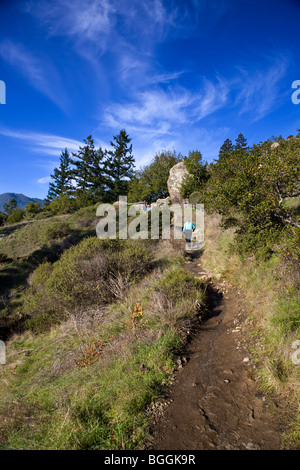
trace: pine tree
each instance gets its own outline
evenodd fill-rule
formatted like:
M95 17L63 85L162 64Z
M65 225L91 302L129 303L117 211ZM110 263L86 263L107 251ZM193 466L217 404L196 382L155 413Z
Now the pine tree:
M72 171L70 166L71 162L69 153L66 147L65 150L61 153L60 160L60 166L54 169L53 175L50 175L54 182L50 182L48 194L45 202L49 202L60 196L69 195L72 193L72 186L71 182L72 178Z
M97 149L95 148L94 141L90 134L84 141L86 145L79 148L79 153L73 153L73 157L77 158L70 161L74 165L73 174L76 183L76 195L81 199L82 203L93 203L99 201L103 196L105 192L106 179L104 171L104 167L103 163L104 153L101 148Z
M94 202L100 202L104 197L106 189L107 179L105 172L105 165L104 160L105 154L101 147L93 153L90 163L90 180L92 185L91 190L91 195Z
M248 145L247 140L242 133L240 133L237 138L235 142L236 142L235 146L234 147L235 150L248 150Z
M232 152L234 149L234 147L231 140L227 138L224 142L220 148L219 153L219 157L218 161L221 162L225 159L228 159L232 153Z
M134 177L134 158L132 155L132 145L130 144L131 140L124 129L122 129L117 136L112 137L114 141L110 143L114 150L107 151L106 154L107 157L106 162L107 185L108 187L107 198L112 201L117 199L120 195L127 195L129 181Z
M15 198L11 198L9 202L3 204L3 210L6 215L9 216L11 215L13 211L17 209L17 202Z

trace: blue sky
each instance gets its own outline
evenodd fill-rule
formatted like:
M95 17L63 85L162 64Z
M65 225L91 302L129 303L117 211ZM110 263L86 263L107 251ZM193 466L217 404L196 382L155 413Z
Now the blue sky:
M0 2L0 79L6 83L6 104L0 104L0 135L1 151L0 193L15 192L42 198L47 194L50 174L58 164L61 152L65 147L74 152L88 135L92 134L97 145L109 149L112 137L124 127L131 138L137 167L148 164L157 151L168 149L186 154L191 150L199 149L208 162L217 157L219 148L227 137L234 140L241 131L252 145L279 133L284 137L295 133L300 126L300 106L292 103L292 82L300 79L300 53L299 42L300 0L39 0L5 1Z

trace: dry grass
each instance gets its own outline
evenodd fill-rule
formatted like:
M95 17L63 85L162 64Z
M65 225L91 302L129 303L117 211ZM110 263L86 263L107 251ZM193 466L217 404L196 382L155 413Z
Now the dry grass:
M264 392L281 397L282 405L290 416L294 414L290 430L286 434L286 446L298 446L300 442L300 414L298 409L300 400L299 386L300 378L300 367L292 364L291 357L293 351L291 347L294 341L299 339L300 318L299 301L298 273L287 270L279 253L272 256L268 261L257 261L254 256L244 260L231 253L228 249L233 241L234 235L233 229L221 230L220 225L221 217L213 215L205 218L205 247L202 259L203 267L209 269L212 274L220 273L241 290L248 310L248 323L247 338L249 345L252 345L252 354L257 366L257 375L261 387Z
M69 310L65 306L65 319L62 324L53 326L44 333L34 334L29 331L11 338L7 344L7 365L0 370L0 424L2 440L0 446L11 449L140 449L148 435L148 408L152 402L161 399L166 391L164 385L175 366L174 355L184 343L184 335L179 334L182 318L192 313L192 299L187 295L171 301L167 295L168 285L165 281L166 273L181 273L183 280L182 255L167 241L162 243L154 254L153 269L137 282L129 284L118 276L110 278L109 289L113 290L114 302L100 307L92 303L85 308L79 305ZM78 365L82 359L86 362L84 368ZM95 351L100 344L99 354ZM160 288L160 280L164 281Z
M234 229L230 228L223 231L220 228L221 216L216 214L211 216L207 215L205 216L204 235L205 236L204 249L201 259L206 268L210 270L212 274L223 273L227 272L229 269L233 269L238 266L239 261L237 256L231 255L229 264L228 259L228 250L230 245L233 241Z

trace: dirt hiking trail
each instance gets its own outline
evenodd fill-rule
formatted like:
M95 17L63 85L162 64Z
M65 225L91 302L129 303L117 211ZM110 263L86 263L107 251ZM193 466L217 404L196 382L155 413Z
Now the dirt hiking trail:
M162 413L156 417L152 431L153 437L150 449L157 450L281 450L281 434L280 411L277 405L268 401L257 389L256 383L251 372L252 364L243 345L243 324L246 318L242 295L234 288L224 281L218 281L208 287L209 309L206 321L197 327L186 354L188 361L183 368L177 371L174 384L170 389L169 403ZM198 258L191 255L191 261L186 263L186 268L200 278L204 273Z

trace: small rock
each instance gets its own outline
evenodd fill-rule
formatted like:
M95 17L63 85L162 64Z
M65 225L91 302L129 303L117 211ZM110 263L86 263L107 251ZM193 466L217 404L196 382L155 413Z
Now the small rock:
M244 365L245 364L248 364L250 361L249 357L245 357L243 360Z
M257 450L260 448L252 442L248 442L250 443L247 443L246 448L248 450Z

